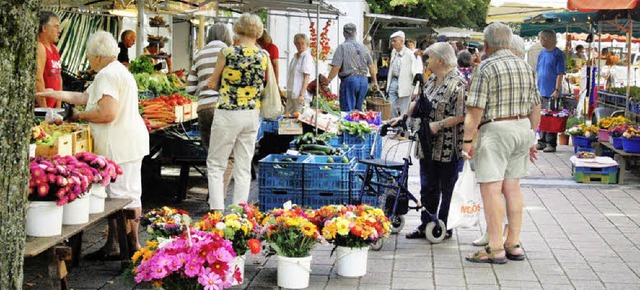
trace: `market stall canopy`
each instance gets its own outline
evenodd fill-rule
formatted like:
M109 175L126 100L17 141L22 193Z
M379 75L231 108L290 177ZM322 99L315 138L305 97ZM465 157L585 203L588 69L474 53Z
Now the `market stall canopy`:
M500 22L509 23L507 22L518 23L523 22L526 18L538 15L545 12L562 11L566 11L567 4L567 0L539 0L535 1L529 0L491 0L488 9L485 23Z
M526 19L521 27L520 35L524 37L537 35L541 30L550 29L559 32L587 33L599 31L604 34L623 35L627 33L630 20L628 11L624 10L613 10L609 11L577 12L551 12L545 13ZM633 19L640 19L640 13L634 10L630 14ZM640 31L634 31L634 37L640 37ZM639 27L640 23L634 21L633 26Z
M567 5L568 10L575 10L585 12L591 11L606 10L623 10L634 9L637 7L639 0L568 0Z
M471 38L472 36L477 39L478 37L482 38L482 33L473 31L468 29L453 27L443 27L441 28L435 28L435 30L438 34L439 35L443 35L448 37L461 38Z
M371 26L376 22L386 24L393 23L416 24L420 25L421 24L428 24L428 19L415 18L409 17L400 16L384 14L377 14L364 12L364 16L367 18L371 18L372 20Z

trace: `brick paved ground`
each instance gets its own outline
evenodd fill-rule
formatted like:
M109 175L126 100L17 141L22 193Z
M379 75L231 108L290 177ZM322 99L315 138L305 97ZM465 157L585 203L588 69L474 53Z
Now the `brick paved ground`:
M419 215L415 211L406 215L407 224L402 232L387 239L382 250L369 252L368 274L360 279L338 277L335 272L329 246L318 246L313 255L310 289L577 289L640 289L640 191L638 179L633 176L624 186L610 185L579 184L572 180L569 158L573 148L561 145L557 153L540 153L541 158L532 169L531 176L522 181L525 204L522 239L522 244L527 254L525 262L511 261L504 265L475 264L464 261L464 256L477 249L470 242L481 235L481 227L457 230L452 239L440 244L431 245L425 240L406 240L403 235L419 224ZM80 267L70 270L69 280L74 289L150 289L148 285L136 286L132 279L121 273L118 262L83 262ZM275 259L261 256L248 256L245 275L246 281L239 289L276 289ZM188 199L176 206L187 209L198 219L208 209L205 203L206 181L193 177L198 186L191 188ZM26 289L46 289L44 259L40 257L26 260L25 275ZM85 233L83 253L91 252L102 244L105 233L105 224ZM419 193L419 180L416 165L411 170L410 189ZM257 198L257 186L254 181L251 198ZM147 201L145 208L159 205Z

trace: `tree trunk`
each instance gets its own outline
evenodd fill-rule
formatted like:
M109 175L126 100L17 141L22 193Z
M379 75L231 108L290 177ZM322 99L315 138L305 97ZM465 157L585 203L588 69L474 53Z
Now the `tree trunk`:
M33 107L35 87L35 68L36 34L39 22L38 17L40 0L1 0L0 6L0 194L0 289L22 289L24 260L23 255L25 240L25 213L29 175L28 145L33 121Z

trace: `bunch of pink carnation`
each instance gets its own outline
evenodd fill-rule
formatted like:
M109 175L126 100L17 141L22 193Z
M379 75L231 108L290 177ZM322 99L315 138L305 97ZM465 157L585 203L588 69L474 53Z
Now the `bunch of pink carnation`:
M78 161L86 163L89 166L97 170L98 174L94 178L93 183L100 183L104 186L108 185L112 182L116 181L117 176L122 174L122 168L114 162L106 158L106 157L87 152L80 152L75 155L75 157Z
M222 238L217 234L195 230L182 234L163 246L159 246L149 259L144 259L134 270L136 283L144 281L151 282L157 286L161 285L165 289L195 289L199 283L205 290L214 289L224 289L232 286L232 278L241 283L239 268L231 269L228 264L234 259L236 255L232 248L231 242Z
M64 164L68 160L63 160L59 163L54 159L49 161L39 157L31 159L30 166L29 195L28 198L31 201L56 201L57 205L63 205L73 201L87 192L90 183L92 179L92 175L77 169L75 167Z

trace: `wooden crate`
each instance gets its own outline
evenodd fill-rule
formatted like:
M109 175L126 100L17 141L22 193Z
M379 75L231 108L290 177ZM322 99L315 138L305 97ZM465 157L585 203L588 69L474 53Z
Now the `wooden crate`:
M73 155L73 145L72 138L71 134L65 134L58 137L55 142L53 146L49 146L37 145L36 150L36 156L41 156L51 158L57 154L62 156L69 155Z
M192 113L191 110L191 104L187 104L182 106L183 108L183 121L188 121L193 119Z
M197 119L198 117L197 111L198 107L198 105L197 101L193 101L190 105L191 105L191 113L192 119Z
M176 117L174 122L183 122L184 120L184 110L183 106L176 106L174 107L174 111L175 117Z
M81 130L71 133L72 138L73 150L73 154L81 152L92 152L92 143L90 127L88 124L81 124Z

